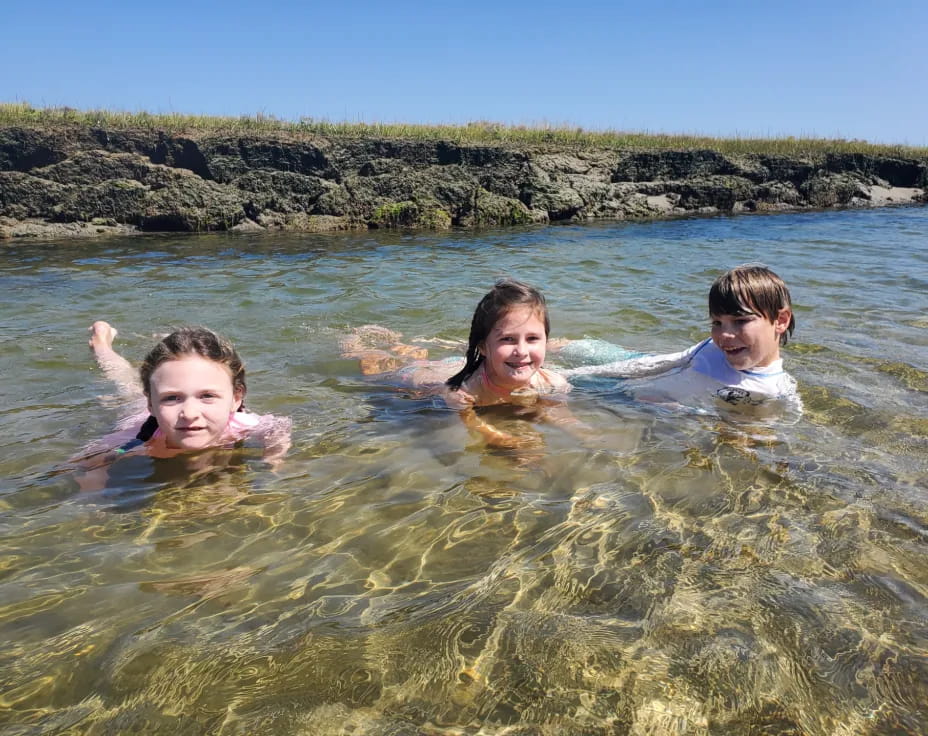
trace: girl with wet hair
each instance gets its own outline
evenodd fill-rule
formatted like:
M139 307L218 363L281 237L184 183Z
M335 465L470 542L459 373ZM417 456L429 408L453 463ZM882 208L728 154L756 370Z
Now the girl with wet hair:
M494 286L479 302L472 317L464 367L445 382L451 391L458 391L485 363L486 356L485 349L486 341L499 321L511 311L518 308L533 316L543 325L545 342L550 332L550 323L544 296L534 287L513 279L500 279Z
M380 374L402 385L441 394L449 407L460 411L466 423L497 444L511 444L508 438L479 419L474 412L475 407L510 404L526 407L538 404L540 396L567 393L571 386L560 374L543 368L550 329L550 323L544 297L536 288L511 278L497 280L493 287L479 302L473 316L464 360L454 358L441 361L426 361L427 350L399 343L400 334L374 326L362 327L342 342L342 357L357 357L361 362L362 373L369 375ZM359 350L357 346L371 339L380 339L382 349Z
M248 437L258 439L265 449L265 458L272 462L280 459L289 447L290 420L269 415L262 416L246 411L244 405L246 386L244 365L230 341L203 327L185 327L175 330L156 344L143 361L137 379L129 363L112 348L118 331L105 321L97 321L89 328L91 335L89 344L104 374L115 383L121 396L136 403L145 403L148 412L129 419L125 423L142 422L134 438L119 445L116 454L139 452L156 457L169 457L179 453L232 445Z
M163 415L169 403L177 403L178 397L170 396L167 401L161 400L159 380L155 385L155 404L153 404L152 379L161 366L172 361L190 361L179 366L183 371L202 369L216 375L205 379L201 393L206 392L201 406L203 418L192 427L187 422L182 430L173 426L173 419L157 418L153 412L143 424L135 439L142 443L163 432L168 446L178 447L214 444L222 438L218 433L222 420L211 423L212 406L217 406L221 414L226 408L224 398L231 398L233 402L224 431L228 434L247 434L246 429L257 424L257 415L247 413L244 408L244 397L247 390L243 363L230 342L210 330L200 327L183 327L163 338L147 355L139 369L143 392L148 401L150 412L156 405ZM228 388L221 374L227 372L231 381ZM198 432L196 425L200 425L207 432ZM231 393L224 390L231 387Z

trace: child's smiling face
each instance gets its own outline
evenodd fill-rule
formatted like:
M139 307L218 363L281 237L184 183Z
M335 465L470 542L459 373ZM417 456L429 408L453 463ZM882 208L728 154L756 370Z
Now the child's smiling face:
M169 448L195 450L211 446L220 442L233 412L241 405L242 397L235 394L230 371L225 365L196 355L188 355L179 359L165 361L152 372L150 382L149 411L157 420Z
M778 314L776 319L772 322L762 315L754 313L735 315L729 314L711 315L711 334L713 342L723 351L730 365L737 370L749 370L766 367L780 358L780 337L788 327L792 311L784 307Z
M494 325L481 347L485 360L485 366L488 378L499 387L511 390L529 385L532 378L545 361L547 339L544 322L537 310L530 307L516 307L506 312Z

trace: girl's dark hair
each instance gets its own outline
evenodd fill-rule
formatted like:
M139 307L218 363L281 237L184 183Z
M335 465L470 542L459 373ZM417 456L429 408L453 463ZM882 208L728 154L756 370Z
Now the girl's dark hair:
M140 377L145 396L150 398L151 377L155 370L164 362L180 359L186 356L195 355L227 366L231 374L234 393L241 395L243 400L237 411L244 411L244 397L247 391L244 364L229 340L204 327L183 327L176 330L161 340L147 355L140 368ZM155 416L149 416L142 426L136 438L144 443L153 436L158 427Z
M763 316L773 323L783 308L789 308L792 313L790 294L784 281L767 267L759 264L745 264L732 269L716 279L709 290L709 315L733 315L758 314ZM785 346L795 327L795 317L791 316L788 327L779 337L780 344Z
M497 281L494 286L481 300L477 306L472 319L465 365L461 371L446 380L446 385L452 390L458 390L466 380L472 376L483 362L484 358L479 351L495 324L511 310L518 307L527 307L537 312L544 322L545 336L549 336L550 324L545 300L541 292L533 287L514 279L505 278Z

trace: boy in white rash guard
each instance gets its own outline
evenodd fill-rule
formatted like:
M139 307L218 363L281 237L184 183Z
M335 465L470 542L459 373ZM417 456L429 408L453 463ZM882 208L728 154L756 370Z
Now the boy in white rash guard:
M569 343L556 356L575 364L584 359L584 351L600 361L610 353L619 360L569 369L561 372L565 376L597 375L627 378L651 378L646 384L629 386L636 398L652 401L691 404L702 398L747 410L753 414L786 409L800 412L802 408L795 381L783 368L779 346L785 345L795 326L789 292L783 280L763 265L743 265L730 270L714 281L709 294L709 311L712 325L711 337L681 352L661 355L634 354L600 341L583 340Z

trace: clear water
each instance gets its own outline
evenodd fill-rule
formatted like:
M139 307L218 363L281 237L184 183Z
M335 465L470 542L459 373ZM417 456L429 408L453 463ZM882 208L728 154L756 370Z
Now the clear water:
M536 228L481 233L154 237L88 242L6 244L0 253L0 733L439 734L923 734L928 728L928 208L873 211ZM537 438L532 451L490 450L434 401L363 380L354 361L338 359L336 340L350 326L379 322L410 335L464 339L475 302L498 275L511 274L545 289L556 336L595 336L651 352L681 350L706 335L705 296L712 278L727 266L764 261L786 278L795 299L798 329L785 361L800 384L807 413L796 425L758 426L637 404L599 383L571 395L571 411L595 430L589 438L499 412L491 419ZM86 347L86 327L100 317L120 328L119 349L134 362L172 325L202 322L231 336L249 365L249 407L294 418L294 447L275 473L250 451L228 452L207 468L135 457L114 464L104 493L80 493L66 460L114 424L120 412Z

